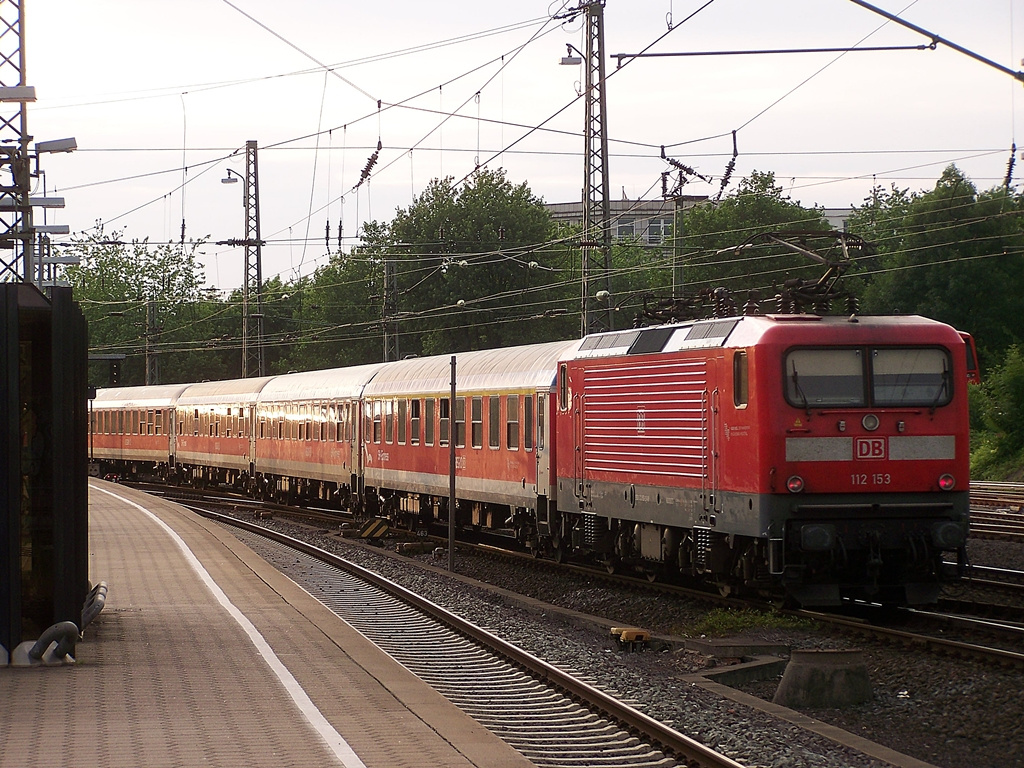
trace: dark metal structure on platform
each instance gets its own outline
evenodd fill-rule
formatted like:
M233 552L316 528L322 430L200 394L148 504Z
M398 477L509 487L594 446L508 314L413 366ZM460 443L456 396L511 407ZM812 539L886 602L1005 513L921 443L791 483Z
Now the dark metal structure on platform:
M3 446L0 450L0 644L8 653L22 641L37 639L49 626L69 620L81 628L81 612L88 593L87 404L87 338L85 318L67 288L53 287L49 298L28 283L0 283L0 421Z

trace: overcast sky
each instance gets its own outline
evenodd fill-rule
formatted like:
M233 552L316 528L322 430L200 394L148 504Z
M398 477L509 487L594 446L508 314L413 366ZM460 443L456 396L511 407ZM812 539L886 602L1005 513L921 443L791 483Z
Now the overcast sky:
M357 242L362 221L389 219L436 177L464 178L478 163L506 169L513 183L525 182L548 203L581 198L583 101L576 99L583 72L579 66L559 66L568 44L583 49L582 23L552 21L551 16L577 6L577 0L522 0L516 3L440 1L260 0L45 0L25 0L26 73L39 98L29 109L28 128L38 141L76 136L78 152L43 157L46 192L65 196L67 208L47 213L47 223L68 223L73 232L89 231L98 219L127 238L178 242L184 219L187 238L210 238L203 250L207 283L228 290L242 281L242 251L212 242L244 236L242 184L222 185L228 169L245 174L245 141L258 141L263 275L308 276L326 260L325 225L330 224L333 250L341 221L347 249ZM956 163L982 190L1003 183L1018 123L1024 125L1024 85L1009 76L952 49L642 58L618 68L612 54L685 52L924 45L928 39L848 0L607 0L605 18L611 197L656 198L661 195L662 144L669 154L712 180L688 183L683 193L714 195L733 149L733 130L739 155L730 190L753 170L771 171L792 197L803 204L839 207L860 204L874 185L929 190L946 165ZM1024 0L877 0L876 6L1016 71L1024 54ZM378 140L383 146L369 182L354 189Z

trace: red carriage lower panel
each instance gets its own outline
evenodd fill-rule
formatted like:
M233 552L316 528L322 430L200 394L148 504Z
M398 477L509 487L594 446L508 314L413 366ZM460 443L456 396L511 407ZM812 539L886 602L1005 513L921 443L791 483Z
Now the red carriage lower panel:
M355 470L352 464L350 444L345 442L315 441L282 441L257 440L255 466L257 472L266 475L305 478L333 482L348 482Z
M250 470L249 441L245 438L207 438L191 436L178 437L175 460L179 464L216 467L246 471Z
M536 505L537 497L533 485L524 481L499 480L467 476L456 473L456 496L461 499L519 507L532 508ZM450 486L450 474L444 473L416 472L398 469L384 469L376 468L365 471L366 486L395 490L410 493L423 493L447 498Z

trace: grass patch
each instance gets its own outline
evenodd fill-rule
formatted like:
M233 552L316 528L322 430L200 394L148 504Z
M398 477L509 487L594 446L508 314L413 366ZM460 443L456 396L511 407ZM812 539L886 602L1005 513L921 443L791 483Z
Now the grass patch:
M688 626L683 634L687 636L696 636L717 637L734 635L750 630L779 629L806 630L815 626L813 621L781 615L773 612L765 612L746 609L728 609L716 608L708 612L703 618Z

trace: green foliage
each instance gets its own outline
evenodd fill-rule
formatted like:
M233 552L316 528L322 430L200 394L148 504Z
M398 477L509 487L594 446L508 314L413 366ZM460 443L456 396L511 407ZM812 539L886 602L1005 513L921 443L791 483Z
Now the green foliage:
M91 354L125 354L121 384L143 384L146 379L146 349L159 361L159 383L192 380L198 367L204 370L204 378L218 378L228 373L227 360L203 352L207 341L222 334L221 308L209 306L202 292L204 276L196 261L196 254L203 241L190 241L184 244L151 246L147 240L121 241L121 231L108 234L100 224L90 236L75 240L63 250L79 256L80 264L66 268L65 275L88 322ZM95 363L90 366L90 383L105 386L109 367L107 363Z
M544 246L552 231L550 215L525 184L514 185L505 178L505 172L483 169L459 187L450 179L435 179L407 209L397 211L391 223L366 233L360 255L370 258L375 276L376 297L383 297L385 268L394 275L390 293L395 299L387 314L397 319L399 356L445 353L526 343L560 337L565 333L561 324L548 322L539 308L548 299L553 276L561 266L562 249L547 250Z
M773 613L742 609L717 608L711 610L700 620L685 628L682 634L693 637L701 636L718 637L741 634L746 631L758 629L809 629L813 622Z
M698 205L685 211L680 239L685 267L685 282L690 290L726 287L743 303L749 290L756 290L766 297L774 296L777 287L790 278L818 279L824 271L823 267L798 254L778 246L759 246L755 248L736 248L758 233L778 231L827 231L831 229L821 210L805 208L785 195L772 173L755 171L740 183L736 191L717 204Z
M864 265L868 281L862 304L863 311L880 314L922 314L970 332L976 340L982 367L1000 359L1007 348L1024 340L1018 320L1024 310L1024 271L1019 260L1024 249L1024 225L1022 221L1022 198L1000 187L980 194L954 165L947 168L932 191L920 194L894 189L886 194L877 189L849 221L850 230L874 242L878 256Z
M983 383L972 396L972 412L980 416L981 428L973 431L972 438L976 441L972 453L972 476L987 479L1002 479L1017 472L1019 467L1024 466L1024 354L1016 345L1009 348L1003 363L991 370Z

